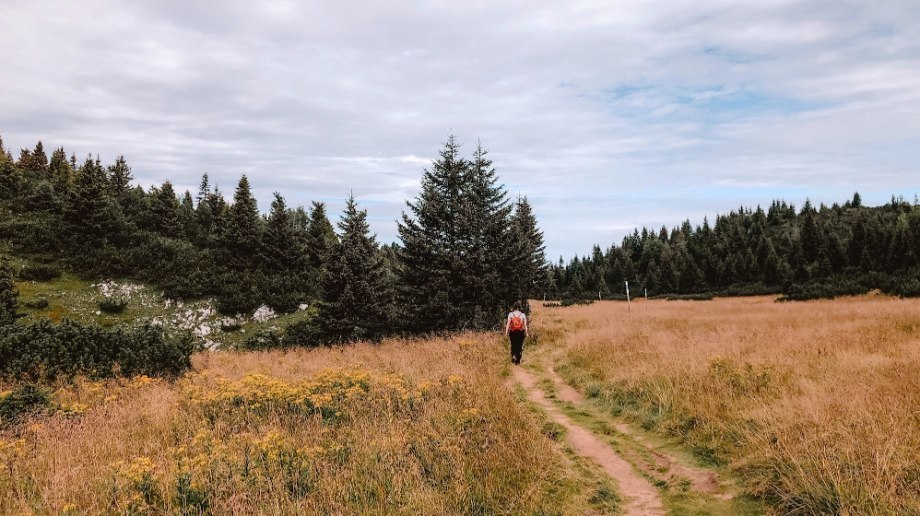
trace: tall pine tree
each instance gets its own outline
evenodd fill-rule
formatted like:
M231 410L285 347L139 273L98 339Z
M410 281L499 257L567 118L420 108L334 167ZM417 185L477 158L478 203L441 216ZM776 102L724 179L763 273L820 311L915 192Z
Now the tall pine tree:
M414 202L407 202L409 213L404 213L397 229L403 245L400 251L399 307L402 311L401 315L408 329L415 331L426 331L461 328L468 324L473 314L462 314L465 273L463 261L466 257L462 245L463 202L464 198L463 183L467 173L467 163L459 154L459 144L454 137L450 136L430 169L424 172L421 184L422 190Z
M391 330L391 305L388 287L380 253L374 236L370 234L366 210L358 210L353 195L348 200L342 217L338 225L341 232L339 241L333 248L324 268L322 295L318 318L320 329L326 339L335 342L344 342L362 339L377 339Z
M257 264L260 251L260 245L262 238L262 221L259 216L256 200L253 196L247 177L243 175L240 180L234 195L234 202L229 209L228 218L223 243L232 265L241 269L251 268Z
M17 316L17 299L19 294L15 287L12 270L7 261L7 260L0 258L0 326L10 324L14 322Z

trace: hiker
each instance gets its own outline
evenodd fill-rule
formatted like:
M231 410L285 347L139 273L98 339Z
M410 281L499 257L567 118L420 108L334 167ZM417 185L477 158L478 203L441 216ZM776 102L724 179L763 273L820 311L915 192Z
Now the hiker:
M505 336L510 338L511 359L513 364L520 364L522 353L522 349L525 338L529 336L527 317L524 313L520 311L521 303L514 303L512 310L508 315L505 330Z

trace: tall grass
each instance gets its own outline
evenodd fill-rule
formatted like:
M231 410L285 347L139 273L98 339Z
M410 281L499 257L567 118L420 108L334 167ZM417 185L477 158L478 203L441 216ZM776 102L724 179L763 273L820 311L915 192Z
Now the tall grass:
M85 381L59 388L54 394L55 414L0 430L0 513L37 512L47 514L77 513L358 514L544 514L581 512L561 452L540 430L540 421L514 398L501 376L506 364L504 348L494 336L473 334L453 338L305 351L200 354L195 357L195 372L174 383L144 378L101 383Z
M705 303L653 301L634 303L631 312L626 304L609 302L565 309L538 309L534 317L536 330L567 331L568 351L562 355L561 373L614 412L655 431L681 438L701 460L731 466L741 477L748 492L767 498L781 513L920 514L920 302L877 296L802 303L775 303L772 298L720 299Z

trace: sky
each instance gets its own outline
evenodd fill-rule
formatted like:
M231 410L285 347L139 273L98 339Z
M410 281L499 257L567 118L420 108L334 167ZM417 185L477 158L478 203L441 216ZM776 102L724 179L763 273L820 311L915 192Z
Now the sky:
M248 176L263 212L277 190L294 206L322 200L336 219L350 192L366 210L379 242L395 241L397 220L448 135L456 135L468 155L481 141L511 197L526 196L534 207L551 260L589 253L594 243L607 247L637 227L668 227L781 198L795 204L844 202L859 190L865 204L882 204L895 195L912 201L920 191L920 2L915 0L817 1L756 0L592 1L571 0L427 2L212 1L2 0L0 39L0 135L14 155L42 140L47 150L61 146L82 160L91 152L107 164L123 154L144 188L169 180L180 190L196 190L203 172L230 198L241 173Z

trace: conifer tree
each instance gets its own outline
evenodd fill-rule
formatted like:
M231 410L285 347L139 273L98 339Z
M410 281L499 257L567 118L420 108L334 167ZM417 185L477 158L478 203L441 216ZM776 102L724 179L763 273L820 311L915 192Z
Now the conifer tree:
M133 179L132 172L123 155L119 155L116 159L115 163L109 166L107 170L111 193L117 198L130 188L130 183Z
M256 201L252 194L247 177L243 174L234 193L234 203L229 207L228 218L223 243L233 264L239 268L247 268L256 264L259 255L262 236L262 222L259 215Z
M17 317L17 299L19 294L15 287L12 270L6 259L0 258L0 326L2 326L13 323Z
M512 273L508 241L511 208L505 191L498 181L496 172L486 150L479 143L463 174L462 199L461 239L463 260L463 281L466 288L461 294L461 309L474 327L489 327L499 320L514 296L513 287L506 278Z
M89 155L77 173L75 183L67 202L65 210L65 219L74 248L81 249L95 250L106 245L118 230L118 215L107 195L108 184L105 172L100 165L98 159L94 161Z
M510 225L509 247L515 251L511 262L514 268L510 275L514 282L513 296L526 304L528 298L535 294L534 288L537 281L543 276L546 264L543 234L538 228L536 219L526 197L521 197L516 204ZM601 263L603 259L599 247L596 253L596 260Z
M306 242L310 268L314 271L318 272L322 271L324 264L329 257L332 247L336 244L338 240L333 227L326 214L325 208L325 204L321 202L313 201L309 216L309 221L306 238Z
M180 228L179 217L179 205L172 183L166 180L160 188L153 188L149 194L151 219L152 229L163 236L174 237L178 236Z
M39 173L41 178L47 179L48 163L48 159L43 147L42 141L38 141L34 149L31 154L27 167L28 169Z
M459 145L451 135L430 170L424 170L421 186L422 190L414 202L407 202L409 213L404 213L397 229L402 243L400 255L399 305L408 328L415 331L427 331L465 327L471 314L462 315L462 310L465 273L462 248L462 202L464 198L463 186L467 165L459 153Z
M286 206L285 200L279 192L275 192L269 215L267 219L264 236L263 249L265 266L271 270L293 272L301 266L299 262L301 253L297 246L297 242L291 213Z
M322 295L318 318L321 332L329 341L343 342L361 339L376 339L388 332L390 320L389 290L376 241L370 231L366 218L366 210L358 210L353 196L348 199L343 215L338 225L341 233L324 268Z
M56 191L61 194L66 193L69 189L73 181L73 175L74 171L62 146L53 152L49 164L49 173L51 181Z
M190 192L186 189L179 204L178 215L180 234L187 238L194 240L198 237L198 229L193 198Z

